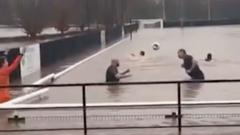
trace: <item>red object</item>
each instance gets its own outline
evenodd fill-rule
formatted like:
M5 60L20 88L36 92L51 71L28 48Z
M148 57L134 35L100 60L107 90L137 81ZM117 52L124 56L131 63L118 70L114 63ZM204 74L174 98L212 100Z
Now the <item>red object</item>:
M0 85L5 86L11 85L10 84L10 75L18 66L22 58L23 57L19 55L13 62L14 63L10 64L10 66L0 68ZM9 88L1 88L0 91L0 103L2 103L10 100L11 98L9 90Z

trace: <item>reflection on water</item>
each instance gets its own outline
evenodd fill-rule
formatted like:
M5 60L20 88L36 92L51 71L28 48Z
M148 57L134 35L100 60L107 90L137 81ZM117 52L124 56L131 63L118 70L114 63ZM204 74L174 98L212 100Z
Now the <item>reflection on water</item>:
M184 83L186 84L182 84L182 87L184 100L190 100L190 101L195 99L199 93L199 89L202 87L203 83Z
M124 91L124 90L123 86L117 85L113 85L111 86L110 84L108 87L107 85L108 94L110 99L113 99L118 102L119 101L121 101L121 95L123 95Z

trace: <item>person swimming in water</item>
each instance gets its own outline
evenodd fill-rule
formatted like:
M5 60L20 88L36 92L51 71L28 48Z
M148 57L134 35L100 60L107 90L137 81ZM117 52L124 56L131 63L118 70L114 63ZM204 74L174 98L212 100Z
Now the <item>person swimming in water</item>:
M208 62L212 61L212 54L210 53L208 53L206 58L205 59L206 62Z
M142 51L139 52L139 55L134 54L136 53L131 53L129 57L130 60L139 60L145 56L146 54L146 52L142 50Z
M139 55L140 53L140 56L145 56L145 51L140 51Z
M183 60L183 62L182 66L186 71L187 74L193 79L203 79L205 78L203 73L200 68L196 60L194 60L194 58L190 55L188 55L185 49L179 49L177 53L178 53L178 57Z

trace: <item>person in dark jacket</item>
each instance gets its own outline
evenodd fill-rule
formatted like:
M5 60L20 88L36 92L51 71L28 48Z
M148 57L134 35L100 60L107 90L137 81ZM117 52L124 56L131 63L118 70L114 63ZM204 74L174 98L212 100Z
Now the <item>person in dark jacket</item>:
M131 71L128 69L125 71L121 73L119 73L118 68L120 66L119 61L120 60L114 59L111 61L111 65L107 68L106 75L106 82L118 82L121 80L119 79L125 78L130 76L130 74L127 74Z
M179 49L178 52L178 57L183 60L183 62L182 66L186 71L187 74L193 79L203 79L205 78L203 73L198 64L196 60L194 60L194 58L190 55L188 55L185 49Z

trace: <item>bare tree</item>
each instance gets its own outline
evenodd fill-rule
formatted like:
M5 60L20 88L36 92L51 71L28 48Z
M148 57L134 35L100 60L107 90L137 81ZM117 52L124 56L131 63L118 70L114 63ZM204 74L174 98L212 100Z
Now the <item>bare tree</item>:
M75 0L75 3L72 9L72 14L74 17L72 19L72 23L77 26L81 28L80 29L83 31L85 26L87 25L86 10L86 0Z
M73 16L72 12L70 11L73 11L74 5L76 1L74 0L68 0L66 3L66 0L55 0L54 3L54 17L55 19L54 23L54 27L63 34L65 31L69 30L71 21Z
M64 32L68 30L70 27L68 22L69 18L67 17L69 17L67 13L63 11L61 11L57 18L55 26L55 28L63 34L64 34Z
M17 19L17 23L22 27L24 28L26 34L32 38L34 38L39 34L41 33L44 28L48 25L49 21L46 17L47 17L47 14L42 6L42 5L44 1L38 0L19 0L15 1L15 6Z

